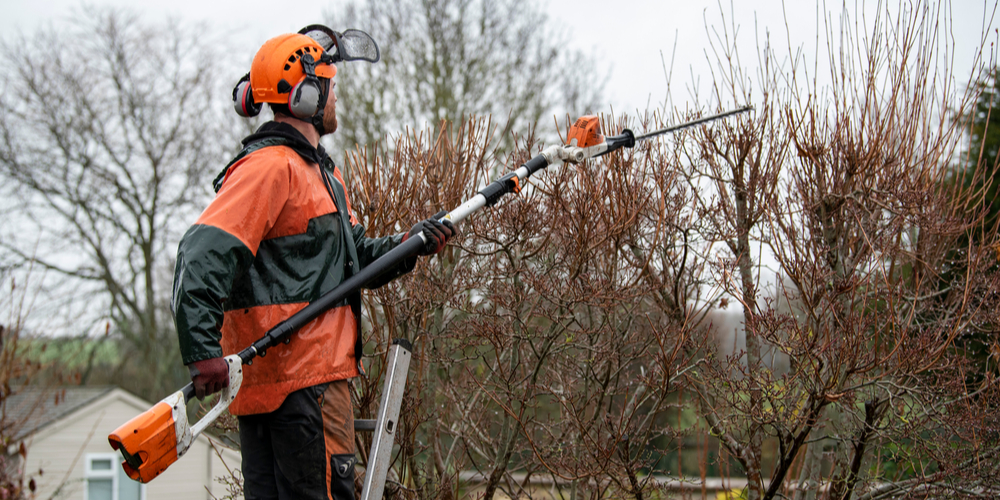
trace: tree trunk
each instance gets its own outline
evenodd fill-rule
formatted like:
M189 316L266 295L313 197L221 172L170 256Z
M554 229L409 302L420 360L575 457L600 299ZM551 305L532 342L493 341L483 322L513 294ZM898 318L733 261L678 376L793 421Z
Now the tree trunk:
M757 377L761 364L761 342L749 326L753 323L756 304L756 286L753 273L754 268L750 253L749 235L753 225L748 207L745 181L740 174L744 167L740 167L734 176L736 186L737 230L738 230L736 250L741 281L741 291L744 304L744 327L747 355L747 371L749 375L751 412L759 414L762 410L762 402L761 391L757 381ZM746 463L749 494L749 500L762 499L764 491L761 467L762 445L762 431L753 424L749 424L747 450L748 458Z
M793 500L815 500L818 489L820 477L822 470L822 462L824 442L828 436L827 428L823 423L825 419L826 409L824 408L820 413L817 425L819 427L821 436L813 442L807 445L806 452L796 485Z
M505 474L514 446L515 441L518 434L516 424L511 416L505 413L502 427L501 428L503 433L507 433L507 439L504 440L497 456L497 460L487 482L483 497L484 499L489 500L493 499L500 482Z

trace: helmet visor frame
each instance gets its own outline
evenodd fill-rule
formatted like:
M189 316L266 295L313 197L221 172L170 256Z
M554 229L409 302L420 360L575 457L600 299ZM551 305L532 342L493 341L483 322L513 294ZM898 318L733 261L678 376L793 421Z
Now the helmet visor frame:
M308 36L318 43L332 58L332 63L362 60L374 63L380 61L380 49L372 37L363 31L355 29L349 29L341 33L323 25L313 24L302 28L299 33Z

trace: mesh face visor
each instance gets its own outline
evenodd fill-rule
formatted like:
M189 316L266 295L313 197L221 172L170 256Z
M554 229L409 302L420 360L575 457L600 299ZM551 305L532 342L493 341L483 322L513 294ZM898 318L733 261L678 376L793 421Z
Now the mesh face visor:
M366 33L362 31L353 29L348 29L342 35L340 39L340 45L342 50L345 55L343 57L345 61L360 60L368 61L374 63L380 59L380 54L379 49L375 41Z
M378 46L371 36L361 30L349 29L342 33L337 32L323 25L309 25L298 32L310 37L323 47L327 54L332 56L333 62L362 60L374 63L380 59L380 52Z

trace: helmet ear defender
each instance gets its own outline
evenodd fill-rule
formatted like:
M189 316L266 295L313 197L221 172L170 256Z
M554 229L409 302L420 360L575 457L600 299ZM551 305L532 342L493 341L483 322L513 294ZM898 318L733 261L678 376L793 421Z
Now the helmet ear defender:
M249 72L242 77L233 90L233 102L235 111L241 116L247 118L257 116L262 109L262 104L256 103L253 98L253 94L251 90Z
M292 87L289 98L288 105L290 111L296 118L308 120L320 110L321 101L323 101L323 93L319 79L315 73L315 61L311 54L302 54L300 59L305 77Z

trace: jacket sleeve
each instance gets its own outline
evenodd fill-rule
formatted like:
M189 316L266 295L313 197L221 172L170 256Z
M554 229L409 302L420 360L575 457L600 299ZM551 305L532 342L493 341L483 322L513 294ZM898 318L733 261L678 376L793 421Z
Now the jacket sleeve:
M365 238L365 227L361 224L353 224L352 229L360 267L365 267L401 243L404 234L400 234L378 238ZM367 285L366 288L373 289L381 287L395 279L412 271L418 258L414 256L404 260L396 266L388 270Z
M274 224L288 196L289 182L287 165L266 164L250 156L233 165L218 195L184 236L179 246L174 276L173 294L171 303L183 362L187 364L197 361L222 356L221 331L226 303L235 277L247 270L252 263L260 242Z

